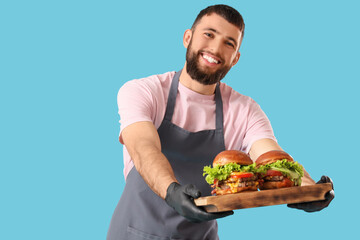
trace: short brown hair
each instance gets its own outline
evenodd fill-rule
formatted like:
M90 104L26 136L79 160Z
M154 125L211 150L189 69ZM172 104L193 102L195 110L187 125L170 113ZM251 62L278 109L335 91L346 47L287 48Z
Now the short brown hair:
M210 14L214 13L222 17L230 23L238 27L241 32L242 36L242 39L244 35L245 25L244 21L240 13L235 9L227 5L220 4L218 5L213 5L201 10L194 22L191 28L193 30L194 30L196 26L203 16L208 15L212 15Z

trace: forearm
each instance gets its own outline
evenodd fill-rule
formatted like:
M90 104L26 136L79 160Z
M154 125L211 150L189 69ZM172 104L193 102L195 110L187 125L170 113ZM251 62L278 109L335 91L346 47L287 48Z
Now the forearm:
M304 178L303 176L301 186L311 185L315 184L315 182L310 176L308 172L304 169Z
M169 162L162 152L158 149L152 146L146 146L132 154L135 167L144 180L153 191L162 198L164 199L166 195L166 191L169 185L173 182L177 182L175 177L171 166Z
M160 140L155 126L150 122L138 122L128 126L123 130L122 135L126 148L130 155L134 163L135 167L144 180L153 191L162 198L165 198L167 187L173 182L177 182L170 164L167 158L162 153Z

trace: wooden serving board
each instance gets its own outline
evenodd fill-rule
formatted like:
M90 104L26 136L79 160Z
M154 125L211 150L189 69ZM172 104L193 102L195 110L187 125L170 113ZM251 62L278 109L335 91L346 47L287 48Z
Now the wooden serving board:
M332 189L331 183L323 183L325 184L320 184L298 187L293 187L269 190L253 191L224 195L203 197L194 200L197 206L203 206L207 212L217 212L248 208L276 205L323 200L325 199L325 194Z

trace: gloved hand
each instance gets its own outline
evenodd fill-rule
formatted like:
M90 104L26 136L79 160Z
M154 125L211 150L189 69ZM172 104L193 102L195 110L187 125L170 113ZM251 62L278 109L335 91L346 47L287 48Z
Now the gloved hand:
M335 197L333 183L330 177L326 176L322 176L320 180L317 183L317 184L322 183L331 183L332 185L332 190L326 193L325 198L325 200L309 202L299 203L291 204L286 205L291 208L295 208L303 210L307 212L314 212L319 211L327 207L334 198Z
M201 196L201 192L192 184L188 184L183 186L177 183L178 182L174 182L169 185L165 199L166 203L170 206L181 215L191 222L200 222L212 220L219 218L225 217L233 214L233 211L214 213L208 213L204 210L196 206L193 200Z

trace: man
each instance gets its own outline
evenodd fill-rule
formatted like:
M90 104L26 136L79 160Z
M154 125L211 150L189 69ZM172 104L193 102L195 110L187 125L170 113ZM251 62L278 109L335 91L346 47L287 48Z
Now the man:
M283 150L277 143L268 119L258 105L251 98L241 95L220 81L238 61L240 57L239 50L244 33L244 23L240 14L234 9L225 5L215 5L202 10L197 17L191 29L186 30L182 42L187 49L185 67L179 72L170 72L128 82L120 90L118 96L119 113L121 117L121 125L120 142L124 144L124 154L126 186L112 218L107 238L112 239L218 239L216 218L228 216L234 212L208 213L195 206L193 199L203 195L210 195L211 189L202 176L203 166L211 164L216 154L226 149L237 149L248 153L253 160L265 152L272 150ZM332 190L324 201L299 204L290 206L309 211L318 211L327 206L335 195ZM315 183L306 172L302 185L307 185ZM331 182L330 178L324 176L320 182Z

